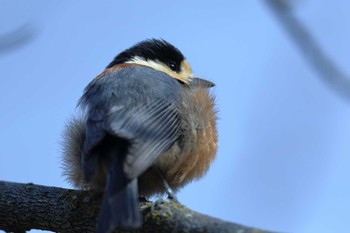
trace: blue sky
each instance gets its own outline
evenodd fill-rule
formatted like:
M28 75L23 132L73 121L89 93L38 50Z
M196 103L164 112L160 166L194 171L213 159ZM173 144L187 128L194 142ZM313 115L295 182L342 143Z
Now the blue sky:
M350 104L333 92L316 74L263 1L174 1L170 3L163 1L108 1L90 2L79 0L72 2L39 0L35 1L2 0L0 12L0 36L24 25L34 32L33 39L22 47L0 54L1 77L0 82L0 180L24 182L63 187L70 187L61 175L60 146L61 135L66 120L74 114L77 101L88 82L102 71L117 53L146 38L164 38L179 48L191 63L194 73L217 84L215 90L219 112L219 149L216 160L204 178L185 187L178 195L179 201L193 209L223 219L264 229L286 232L346 232L348 228L350 201ZM346 1L310 1L296 1L294 12L305 24L330 57L349 75L350 69L348 63L350 50L349 5Z

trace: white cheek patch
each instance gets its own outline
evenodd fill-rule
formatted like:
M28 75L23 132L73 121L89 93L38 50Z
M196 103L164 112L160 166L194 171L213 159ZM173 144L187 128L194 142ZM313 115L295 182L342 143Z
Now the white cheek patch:
M144 58L136 56L137 57L133 57L131 60L126 62L126 63L130 63L135 64L146 66L165 72L166 69L167 71L167 67L162 63L158 61L150 60L145 60Z
M182 63L181 67L181 71L180 73L176 73L163 63L157 60L147 60L141 57L137 56L136 56L131 59L132 60L125 62L131 64L136 64L146 66L165 73L172 77L181 81L187 83L191 81L193 76L192 72L190 68L185 69Z

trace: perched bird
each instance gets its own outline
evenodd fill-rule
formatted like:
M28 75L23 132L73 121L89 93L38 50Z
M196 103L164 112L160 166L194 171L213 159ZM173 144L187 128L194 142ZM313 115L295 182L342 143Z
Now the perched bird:
M63 148L64 173L74 186L84 189L105 190L96 232L100 233L111 232L116 228L125 229L138 229L142 223L142 217L138 209L138 197L175 192L189 182L204 175L216 154L217 142L215 99L209 89L214 86L212 82L195 77L189 64L181 52L165 40L149 39L137 44L117 55L104 71L89 83L78 103L82 113L68 121L64 135Z

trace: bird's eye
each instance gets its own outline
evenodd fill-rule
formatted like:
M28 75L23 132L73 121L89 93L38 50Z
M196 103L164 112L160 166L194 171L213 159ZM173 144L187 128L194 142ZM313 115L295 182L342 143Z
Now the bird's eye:
M178 67L176 63L171 61L169 62L168 63L168 67L172 70L176 72L178 71Z

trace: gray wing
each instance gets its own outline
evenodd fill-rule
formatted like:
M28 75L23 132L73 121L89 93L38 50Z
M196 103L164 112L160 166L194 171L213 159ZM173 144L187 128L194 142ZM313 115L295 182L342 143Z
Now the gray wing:
M120 70L114 71L92 81L88 86L80 101L80 105L87 108L88 118L86 132L86 138L83 151L83 165L86 177L91 177L94 173L101 150L96 150L102 145L107 148L112 142L116 151L115 156L119 156L123 163L124 172L127 178L132 179L138 176L151 166L153 162L173 144L178 139L178 131L179 117L177 105L180 95L180 84L174 79L164 73L152 69L147 67L133 66ZM121 154L122 150L127 151L125 155ZM109 138L107 143L105 143L105 138ZM126 150L122 149L128 145Z

